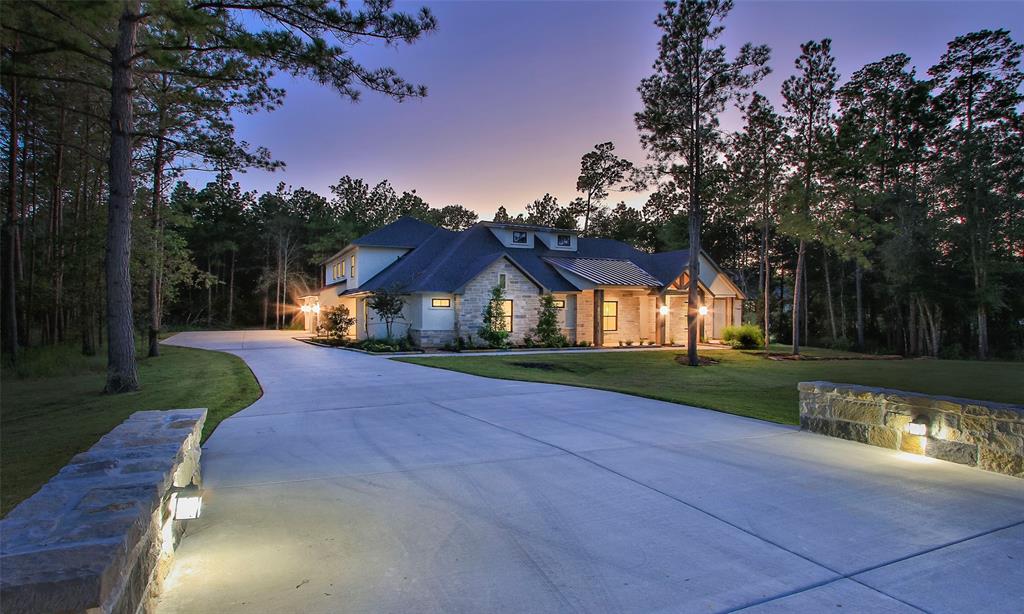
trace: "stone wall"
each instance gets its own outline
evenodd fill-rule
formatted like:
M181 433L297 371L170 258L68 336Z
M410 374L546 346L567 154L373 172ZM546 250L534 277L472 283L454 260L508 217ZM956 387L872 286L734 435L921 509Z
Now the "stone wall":
M906 391L817 381L799 383L801 428L809 431L978 467L982 469L1024 478L1024 406L940 396L929 396ZM914 434L911 429L922 429L924 434Z
M173 520L170 507L172 486L184 486L200 478L200 442L206 409L137 412L85 452L78 455L34 495L17 506L0 523L3 540L0 549L0 601L6 614L64 612L134 613L151 611L185 523Z
M409 333L413 342L417 346L423 348L439 348L451 343L455 343L456 335L455 330L420 330L410 328Z
M457 304L458 328L462 336L472 335L479 338L479 332L483 324L483 313L491 297L491 290L497 285L502 274L506 276L505 297L513 302L513 323L510 341L514 344L522 344L524 335L531 334L536 326L538 317L540 288L507 260L502 257L488 267L467 284Z

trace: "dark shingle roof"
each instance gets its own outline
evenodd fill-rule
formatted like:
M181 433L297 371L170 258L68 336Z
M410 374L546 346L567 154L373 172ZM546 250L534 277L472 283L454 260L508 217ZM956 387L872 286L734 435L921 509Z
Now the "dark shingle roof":
M557 258L547 257L545 261L580 277L599 285L650 286L658 286L662 285L659 280L630 260L620 259L592 258Z
M683 251L649 254L622 242L610 239L579 238L576 252L549 250L538 240L533 248L511 248L504 246L486 224L477 224L461 232L437 228L410 218L402 219L355 241L355 245L380 246L386 239L388 246L403 246L416 242L411 250L357 289L347 290L346 294L396 287L405 292L458 292L470 281L499 258L506 258L548 292L573 292L580 289L558 271L562 269L601 285L665 286L681 275L687 261L687 252ZM411 238L403 239L398 236L403 228L412 233Z
M437 228L430 224L411 217L402 217L395 221L363 236L353 241L352 244L360 246L387 247L392 247L413 249L422 244Z

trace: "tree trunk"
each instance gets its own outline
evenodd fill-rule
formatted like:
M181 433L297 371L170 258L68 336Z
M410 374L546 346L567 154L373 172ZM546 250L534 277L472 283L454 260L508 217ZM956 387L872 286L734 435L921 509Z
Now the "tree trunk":
M792 353L798 356L800 352L801 330L801 307L802 295L804 291L802 281L805 264L805 241L800 238L798 249L797 265L794 274L792 321Z
M919 350L917 328L917 311L915 305L916 298L911 296L908 303L908 323L907 327L909 352L910 355L919 355Z
M855 293L856 315L856 349L863 352L865 344L864 323L862 284L862 268L859 260L855 260Z
M826 285L827 302L829 321L830 325L831 339L834 345L838 339L836 321L833 304L833 297L831 283L830 271L828 262L829 258L827 249L823 249L823 253L824 273Z
M700 163L701 150L699 145L695 143L691 174L689 223L688 302L687 316L688 328L688 337L687 346L689 366L695 367L699 365L698 347L700 328L703 323L698 311L700 299L698 283L700 270L701 218L700 184L701 180Z
M109 198L106 255L106 298L108 354L106 393L118 393L137 390L139 383L135 352L130 270L132 190L133 65L140 7L140 0L128 0L119 19L117 43L113 51L110 117L111 133L109 160Z
M8 204L4 226L4 242L5 246L2 270L3 311L2 320L2 351L12 363L16 362L19 348L18 335L18 319L16 282L17 236L17 213L18 133L19 96L17 79L11 76L11 105L8 154Z
M213 280L211 259L212 261L212 256L208 254L207 257L207 328L212 328L213 322L212 296Z
M985 361L988 357L988 349L987 312L987 307L983 304L979 304L977 308L977 316L978 358Z
M768 210L767 197L764 203L762 232L761 236L760 255L760 270L759 287L762 298L764 341L766 350L770 341L770 305L771 299L769 262L768 253L768 235L769 231Z
M149 305L148 357L160 356L159 335L162 325L162 310L161 285L163 262L162 178L164 166L165 112L161 105L157 119L157 135L154 146L153 177L152 184L152 214L153 250L149 276L148 301Z
M66 112L62 103L61 108L55 155L53 180L51 198L50 223L50 247L49 254L51 270L51 312L53 319L52 339L57 343L63 342L64 336L62 312L63 308L63 273L64 259L63 222L63 180L65 124Z
M227 319L228 325L229 327L233 326L233 316L234 282L236 255L237 250L232 249L229 275L228 294Z

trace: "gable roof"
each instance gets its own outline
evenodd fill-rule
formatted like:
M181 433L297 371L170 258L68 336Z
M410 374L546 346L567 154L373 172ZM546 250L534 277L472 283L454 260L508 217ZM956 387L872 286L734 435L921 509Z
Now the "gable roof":
M352 241L353 245L368 247L389 247L413 249L419 246L437 230L435 226L414 218L406 216Z
M532 248L507 247L491 232L490 223L478 223L460 232L435 227L411 218L403 218L381 229L354 241L353 245L401 247L410 246L410 250L372 278L342 294L353 294L397 287L407 293L420 292L459 293L465 285L500 258L506 258L545 292L578 292L581 288L569 280L582 278L598 285L640 286L662 288L672 283L682 274L688 262L688 250L649 254L618 240L595 238L577 238L577 251L551 250L538 240ZM411 234L402 237L403 230Z

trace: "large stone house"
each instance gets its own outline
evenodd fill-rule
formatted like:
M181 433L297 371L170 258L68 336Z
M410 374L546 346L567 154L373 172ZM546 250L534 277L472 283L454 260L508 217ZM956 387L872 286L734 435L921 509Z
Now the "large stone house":
M385 326L366 302L375 290L394 289L407 296L402 318L395 322L393 335L408 335L422 347L439 347L460 337L478 336L493 286L504 285L507 301L504 308L513 343L521 343L536 326L542 294L553 294L563 331L570 341L617 346L621 342L671 344L685 344L687 337L687 250L649 254L617 240L579 237L577 231L510 223L480 222L461 232L448 231L412 218L403 218L358 239L323 262L323 286L317 295L303 297L307 330L313 330L319 310L344 303L357 321L350 334L358 338L385 337ZM710 257L702 254L698 284L706 314L701 317L704 339L718 339L726 326L740 324L744 294Z

